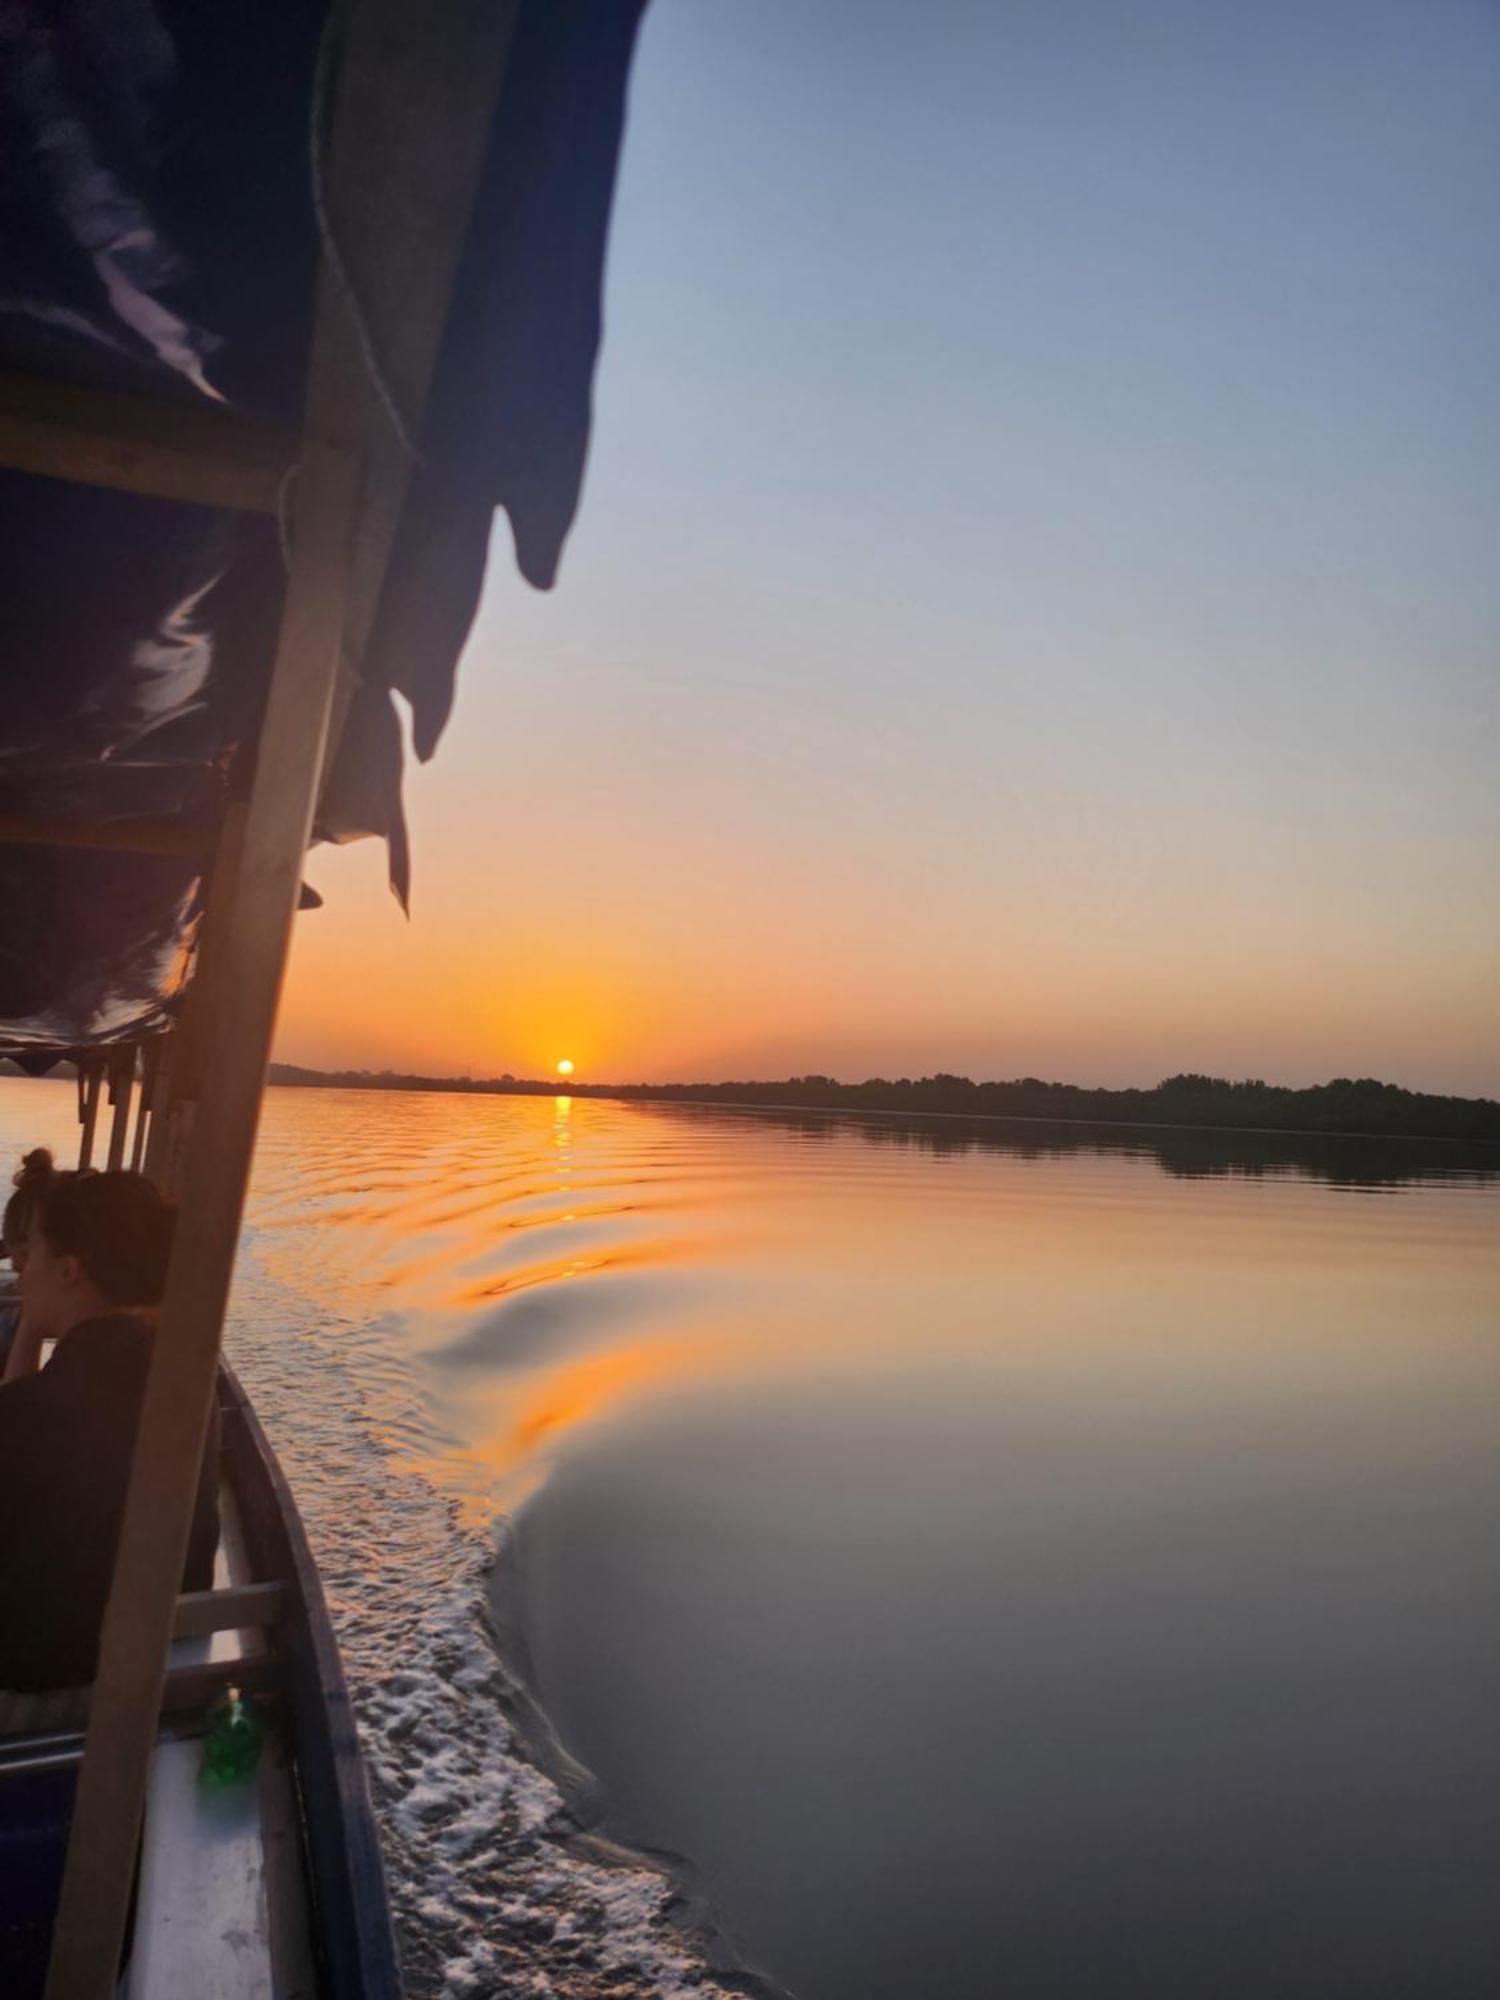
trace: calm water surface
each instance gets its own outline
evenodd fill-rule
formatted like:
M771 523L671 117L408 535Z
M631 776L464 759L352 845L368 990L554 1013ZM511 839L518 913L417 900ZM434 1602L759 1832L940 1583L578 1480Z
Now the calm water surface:
M1500 1599L1492 1557L1500 1489L1500 1182L1446 1151L1004 1127L970 1131L569 1101L277 1090L269 1095L231 1344L309 1514L359 1697L414 1988L420 1993L672 1994L728 1990L728 1949L804 2000L1150 1995L1475 1996L1499 1991ZM717 1972L673 1914L670 1879L561 1841L560 1792L618 1843L671 1856L718 1926ZM0 1084L0 1137L17 1147L68 1123L60 1085Z

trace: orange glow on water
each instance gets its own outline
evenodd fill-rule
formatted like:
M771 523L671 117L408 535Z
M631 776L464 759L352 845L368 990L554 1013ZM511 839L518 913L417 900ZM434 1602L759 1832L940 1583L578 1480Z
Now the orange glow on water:
M465 1453L462 1484L470 1489L455 1496L462 1515L475 1526L492 1520L497 1507L511 1513L545 1481L552 1452L566 1435L668 1389L725 1372L747 1357L748 1343L670 1337L613 1347L537 1373L493 1396L486 1434ZM452 1457L440 1467L419 1462L410 1468L441 1479L451 1490L457 1468Z
M1179 1172L1168 1139L1105 1154L1026 1127L977 1148L862 1121L807 1121L616 1106L587 1099L354 1092L268 1092L251 1221L295 1296L337 1331L400 1323L440 1409L433 1434L416 1434L397 1377L366 1373L367 1416L400 1465L424 1473L476 1528L522 1502L590 1436L656 1407L780 1385L790 1408L858 1396L898 1402L939 1377L961 1400L1090 1398L1110 1425L1144 1406L1212 1410L1273 1382L1311 1407L1359 1394L1406 1394L1438 1365L1424 1328L1441 1299L1444 1365L1463 1369L1490 1350L1494 1291L1493 1192L1424 1188L1417 1198L1330 1188L1302 1175ZM66 1087L11 1082L20 1134L58 1144L73 1127L74 1099Z

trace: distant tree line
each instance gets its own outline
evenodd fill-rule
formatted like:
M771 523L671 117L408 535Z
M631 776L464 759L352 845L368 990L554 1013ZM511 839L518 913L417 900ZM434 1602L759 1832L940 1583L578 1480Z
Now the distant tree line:
M276 1063L269 1080L282 1085L717 1102L733 1105L1094 1122L1500 1141L1500 1101L1414 1092L1371 1078L1339 1078L1303 1089L1189 1073L1169 1077L1152 1088L1111 1090L1028 1078L982 1082L944 1072L916 1079L871 1078L851 1085L818 1073L776 1081L651 1084L596 1084L503 1076L487 1079L436 1078L388 1071L320 1071Z
M745 1114L792 1133L810 1147L827 1146L854 1134L873 1148L918 1151L944 1157L993 1152L1030 1161L1068 1157L1080 1153L1150 1158L1172 1178L1225 1180L1297 1177L1342 1187L1370 1189L1412 1185L1431 1180L1490 1186L1500 1183L1500 1144L1407 1136L1260 1130L938 1114L872 1112L867 1109L812 1109L762 1106L728 1106L729 1115Z

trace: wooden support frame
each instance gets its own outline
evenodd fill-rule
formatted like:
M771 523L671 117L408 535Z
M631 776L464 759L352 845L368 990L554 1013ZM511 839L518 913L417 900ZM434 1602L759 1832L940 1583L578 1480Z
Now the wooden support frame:
M161 1687L160 1720L189 1721L233 1686L246 1695L280 1695L288 1680L288 1661L278 1653L268 1650L220 1660L207 1660L173 1668L164 1674ZM67 1763L78 1763L85 1753L86 1737L98 1698L97 1689L83 1688L45 1696L47 1723L42 1731L0 1738L0 1778L25 1766L22 1760L32 1751L68 1750Z
M108 1098L113 1110L106 1164L110 1170L119 1170L124 1164L134 1090L137 1054L134 1043L110 1056L107 1072Z
M0 393L0 464L212 504L279 510L287 470L295 464L293 553L280 640L240 854L212 893L200 961L202 1003L185 1009L190 1041L214 1053L202 1067L188 1047L171 1049L156 1080L146 1165L181 1196L177 1239L146 1391L110 1598L46 1992L48 2000L109 2000L118 1965L169 1635L210 1407L217 1351L301 863L330 740L330 709L343 707L377 609L486 146L520 0L445 0L417 9L407 0L358 0L343 12L335 44L332 133L324 191L334 258L324 257L309 378L306 452L273 451L247 469L242 452L222 453L223 431L204 443L216 465L183 465L152 417L149 437L129 436L124 459L101 443L101 411L60 413L72 438L37 437L30 404L9 412ZM357 446L366 489L356 511L352 462L335 445Z
M91 1168L104 1066L103 1059L86 1060L80 1057L78 1074L80 1138L78 1164L80 1171Z
M46 1991L48 2000L109 2000L126 1922L144 1792L217 1367L218 1348L288 940L320 776L342 639L357 493L355 464L348 454L316 443L309 446L299 482L297 529L279 642L237 874L233 929L225 939L215 1027L219 1058L204 1078L199 1115L188 1138L176 1243L147 1384L110 1596Z
M146 1171L167 1196L175 1199L180 1187L186 1150L205 1074L214 1054L214 1040L221 1028L217 1001L226 943L234 931L234 910L248 807L242 802L233 802L226 808L205 886L205 920L198 946L193 978L174 1029L161 1060L154 1093L151 1132L145 1156Z
M172 1191L167 1172L171 1133L170 1106L180 1028L174 1027L172 1032L157 1039L151 1046L151 1074L143 1092L141 1118L146 1128L140 1163L141 1169L163 1193L170 1197Z
M141 1050L141 1080L130 1161L131 1171L141 1171L146 1155L148 1136L162 1064L166 1036L155 1036L143 1043Z
M213 845L213 831L182 819L135 817L101 821L59 819L28 815L0 814L0 845L80 848L196 858L204 856Z
M297 439L209 399L167 404L30 377L0 374L0 466L37 475L118 489L145 496L272 514L278 511L288 469L297 461Z
M261 1629L274 1625L284 1614L291 1596L288 1586L280 1581L266 1581L182 1594L177 1600L172 1626L173 1638L193 1637L233 1630Z

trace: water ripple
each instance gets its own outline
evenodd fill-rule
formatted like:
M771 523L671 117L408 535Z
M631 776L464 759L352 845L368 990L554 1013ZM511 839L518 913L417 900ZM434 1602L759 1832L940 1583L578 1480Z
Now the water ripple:
M617 1334L633 1307L620 1279L680 1265L688 1249L665 1233L666 1212L691 1207L663 1148L659 1170L588 1174L559 1192L555 1114L465 1118L460 1142L402 1100L280 1093L270 1097L230 1326L229 1343L295 1490L318 1557L349 1676L380 1820L406 1974L412 1995L455 2000L521 1992L626 1999L752 1990L684 1927L676 1884L656 1866L582 1838L555 1784L527 1761L511 1718L520 1691L502 1663L490 1628L485 1585L505 1515L533 1484L550 1441L634 1381L692 1364L667 1341L653 1361L573 1354L594 1325ZM498 1364L536 1375L482 1451L447 1429L413 1353L413 1328L424 1329L426 1361L450 1382L468 1369L492 1382Z

